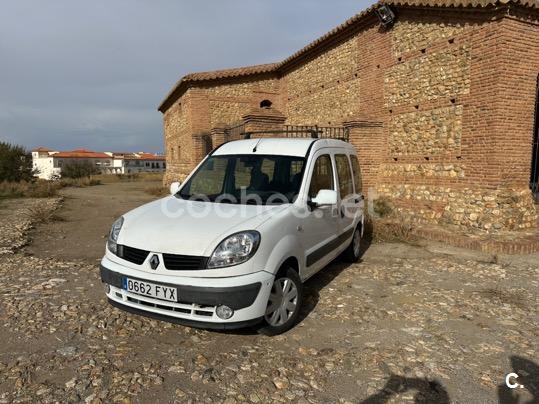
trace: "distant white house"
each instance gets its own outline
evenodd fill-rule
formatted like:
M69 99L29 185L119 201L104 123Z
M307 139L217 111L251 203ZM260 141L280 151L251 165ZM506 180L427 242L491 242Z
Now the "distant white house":
M166 168L165 156L151 153L142 152L132 153L107 152L105 153L113 157L114 161L114 168L120 171L114 171L125 174L144 172L164 172Z
M37 172L36 176L43 179L52 179L56 177L61 177L62 166L75 161L86 161L91 163L104 174L124 174L144 172L162 172L166 169L165 160L165 156L145 152L133 153L97 152L84 149L79 149L71 151L54 151L44 147L40 147L32 150L33 167Z

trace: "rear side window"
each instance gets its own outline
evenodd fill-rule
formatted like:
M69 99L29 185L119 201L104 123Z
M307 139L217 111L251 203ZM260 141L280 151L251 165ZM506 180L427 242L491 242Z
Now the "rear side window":
M355 192L358 193L362 192L362 181L361 172L357 156L353 155L351 155L351 160L354 179L355 187Z
M347 156L343 154L336 154L335 157L336 166L338 177L339 184L339 188L341 199L353 193L353 185L352 178L349 161Z
M318 193L322 189L334 189L333 174L333 170L331 162L331 159L329 155L322 155L317 158L313 171L309 191L309 197L314 198Z

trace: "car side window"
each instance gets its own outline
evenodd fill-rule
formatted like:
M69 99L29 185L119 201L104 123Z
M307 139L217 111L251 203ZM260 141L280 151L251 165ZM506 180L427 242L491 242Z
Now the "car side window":
M361 172L357 156L355 155L351 155L351 160L355 186L355 192L357 193L361 193L362 191L362 181Z
M336 154L335 157L336 166L338 177L339 185L339 189L341 198L351 195L353 192L353 185L352 178L349 161L347 155L343 154Z
M334 189L333 170L330 155L323 155L318 157L316 161L314 166L308 195L312 198L316 197L316 196L321 189Z

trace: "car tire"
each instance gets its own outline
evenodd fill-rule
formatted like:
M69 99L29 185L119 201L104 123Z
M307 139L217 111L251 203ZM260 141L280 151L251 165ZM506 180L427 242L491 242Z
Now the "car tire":
M259 330L263 335L274 336L286 332L296 324L303 302L303 284L297 271L291 267L286 267L279 271L274 280L268 301L266 313L264 317L264 325Z
M349 246L344 251L342 255L343 260L347 262L353 263L358 261L361 254L361 223L355 228L352 239Z

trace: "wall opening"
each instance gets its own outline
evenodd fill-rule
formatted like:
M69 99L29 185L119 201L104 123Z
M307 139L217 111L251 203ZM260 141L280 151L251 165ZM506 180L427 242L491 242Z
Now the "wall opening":
M534 196L536 202L539 203L539 75L538 74L536 88L535 111L534 134L533 138L532 151L532 161L531 170L530 187Z
M270 108L272 106L272 102L269 100L266 99L260 102L260 108Z
M203 136L203 139L204 155L208 155L213 149L212 141L211 136L205 135L207 136Z

